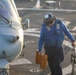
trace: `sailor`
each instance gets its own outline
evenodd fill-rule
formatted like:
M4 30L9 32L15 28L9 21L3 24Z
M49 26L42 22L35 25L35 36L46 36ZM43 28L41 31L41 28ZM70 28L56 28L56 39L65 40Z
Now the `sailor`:
M53 15L54 14L49 13L45 15L41 30L40 36L38 44L38 51L41 53L42 48L44 45L45 53L46 54L48 55L48 64L52 75L62 75L62 69L60 63L61 65L61 63L64 59L64 54L62 45L63 45L64 38L64 34L70 39L73 47L75 47L76 45L75 39L74 38L71 34L69 30L67 28L62 20L60 20Z

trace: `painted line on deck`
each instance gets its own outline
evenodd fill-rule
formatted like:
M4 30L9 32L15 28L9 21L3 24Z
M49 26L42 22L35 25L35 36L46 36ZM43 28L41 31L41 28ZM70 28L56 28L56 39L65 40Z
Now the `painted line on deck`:
M75 26L72 30L72 31L76 31L76 27Z
M19 58L17 59L16 59L8 64L11 65L18 65L27 64L31 64L33 63L28 60L24 58Z
M16 8L21 11L26 10L32 10L36 11L34 10L39 11L53 11L66 12L72 12L70 13L75 12L76 12L76 10L66 9L41 9L29 8Z

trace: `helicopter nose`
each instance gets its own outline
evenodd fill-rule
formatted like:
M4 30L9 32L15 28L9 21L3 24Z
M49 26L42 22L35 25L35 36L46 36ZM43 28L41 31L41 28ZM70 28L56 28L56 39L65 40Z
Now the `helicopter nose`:
M19 36L17 35L5 34L3 34L3 38L12 43L16 42L19 38Z

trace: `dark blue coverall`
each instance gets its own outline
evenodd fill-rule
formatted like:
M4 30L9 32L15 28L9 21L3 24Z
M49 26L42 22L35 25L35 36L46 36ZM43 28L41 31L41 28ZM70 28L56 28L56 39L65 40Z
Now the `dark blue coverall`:
M52 26L48 26L44 23L43 22L42 27L39 40L38 44L38 48L39 52L41 52L43 44L44 44L45 52L48 56L48 62L52 75L62 75L62 69L60 65L60 64L64 59L63 47L62 46L64 39L64 33L71 41L72 43L75 39L74 38L69 31L65 25L61 20L57 19L56 20Z

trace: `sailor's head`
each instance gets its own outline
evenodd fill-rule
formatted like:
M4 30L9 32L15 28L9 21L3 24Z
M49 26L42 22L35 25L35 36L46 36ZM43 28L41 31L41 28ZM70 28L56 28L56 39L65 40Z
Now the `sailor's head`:
M47 14L45 14L44 19L44 23L48 24L52 24L56 19L56 18L53 14L49 13Z

